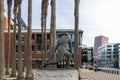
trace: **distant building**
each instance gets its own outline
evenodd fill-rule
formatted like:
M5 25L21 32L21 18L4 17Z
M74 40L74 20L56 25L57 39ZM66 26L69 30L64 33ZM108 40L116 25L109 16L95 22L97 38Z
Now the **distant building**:
M109 44L105 44L99 47L98 50L98 63L100 67L106 67L119 68L120 65L119 64L120 62L119 61L120 57L119 59L120 51L120 43L107 43Z
M120 68L120 43L118 43L114 45L115 49L114 50L114 56L113 54L114 58L114 65L113 63L114 66L112 67L116 68Z
M98 48L99 47L104 44L108 43L108 39L109 41L108 37L103 36L101 35L102 36L97 36L95 37L94 46L94 57L96 61L97 56Z
M89 65L93 65L93 47L83 47L82 50L82 65L85 64L88 68Z
M112 67L113 64L112 61L114 58L113 54L114 56L114 47L115 43L107 43L109 44L105 44L99 47L98 50L98 63L100 67Z
M8 17L5 11L4 13L4 29L8 29ZM10 21L10 29L13 29L14 22L11 20Z

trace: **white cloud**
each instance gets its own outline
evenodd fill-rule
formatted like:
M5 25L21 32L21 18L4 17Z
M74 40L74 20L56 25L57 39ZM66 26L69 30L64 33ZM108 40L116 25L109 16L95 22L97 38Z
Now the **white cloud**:
M83 38L83 43L85 43L89 46L93 46L94 42L94 37L100 35L104 35L109 37L110 42L120 42L120 35L119 37L120 31L119 32L120 23L119 25L120 21L120 0L80 0L80 20L79 24L81 29L84 31ZM56 27L61 29L62 28L74 28L74 0L56 0L57 8L57 12L56 17L57 21L56 25L57 25ZM33 28L40 28L41 10L41 0L33 0L33 24L32 22ZM27 1L25 0L23 0L22 11L22 16L25 22L27 23ZM50 3L49 5L47 21L47 28L51 27L50 26L50 14L51 16L50 9ZM5 8L7 7L6 4L6 0L5 1Z
M109 37L110 42L120 42L119 33L120 33L119 30L120 23L119 25L120 17L120 8L119 10L120 6L120 1L118 0L81 0L80 11L80 20L81 26L84 31L83 42L90 46L93 46L94 42L94 37L100 35L104 35ZM90 39L89 40L89 41L86 40ZM90 43L91 42L93 43Z

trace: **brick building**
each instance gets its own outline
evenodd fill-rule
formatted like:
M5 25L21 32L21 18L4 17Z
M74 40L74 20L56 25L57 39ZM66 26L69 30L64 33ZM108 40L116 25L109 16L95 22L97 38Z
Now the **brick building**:
M6 13L4 11L4 28L5 30L8 29L8 17ZM14 22L12 20L10 21L11 29L13 29Z
M98 55L97 56L98 52L98 47L99 47L104 44L108 43L109 38L105 36L99 35L101 36L97 36L95 37L94 46L94 51L93 56L94 54L94 60L96 60Z
M41 44L42 35L41 34L41 30L39 29L32 29L32 46L31 44L32 50L32 63L34 68L37 68L41 63L42 59ZM22 58L24 66L26 66L26 62L27 50L27 43L28 39L27 34L27 30L22 30L22 36L21 34L22 40L22 46L23 58ZM74 52L74 30L72 29L58 29L56 30L57 36L56 35L57 41L60 37L61 32L66 31L68 32L70 37L72 41L72 52ZM13 34L13 30L11 30L10 33L11 33L10 44L10 64L11 66L12 59L13 49L12 51L13 47L13 37L14 39ZM47 50L46 54L48 55L49 53L50 37L50 30L45 31L47 32L47 43L46 41L47 45ZM4 30L5 38L5 49L6 49L8 49L7 48L8 42L8 31L6 30ZM18 61L18 35L16 35L16 52L17 58L16 56L16 61ZM83 31L79 30L79 46L81 43L81 39ZM5 50L5 57L6 57L7 51L8 50L6 50ZM79 53L81 52L80 50L82 49L79 49ZM48 61L48 56L47 58ZM81 63L81 60L80 61Z

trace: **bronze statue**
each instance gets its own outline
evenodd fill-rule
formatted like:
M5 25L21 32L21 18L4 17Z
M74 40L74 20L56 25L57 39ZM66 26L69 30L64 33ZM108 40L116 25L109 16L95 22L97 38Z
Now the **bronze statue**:
M52 55L51 58L55 57L57 59L53 60L50 60L46 63L41 66L41 67L45 67L50 64L56 64L62 61L62 60L66 60L66 67L69 68L70 68L70 59L72 56L72 45L71 40L67 32L63 31L65 32L62 32L61 37L57 42L57 44L55 50L55 55ZM66 49L69 44L70 51L69 51Z

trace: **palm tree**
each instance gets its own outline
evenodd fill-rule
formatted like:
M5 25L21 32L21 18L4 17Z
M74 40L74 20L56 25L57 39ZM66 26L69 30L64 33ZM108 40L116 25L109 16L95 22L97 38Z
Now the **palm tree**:
M22 58L22 54L21 50L22 52L21 41L21 8L22 0L18 0L18 55L19 59L18 64L18 74L17 79L19 80L23 80L24 76L23 78L23 67Z
M11 16L11 12L12 0L7 0L8 10L8 50L7 48L8 52L8 53L6 57L6 75L9 75L10 74L9 70L10 64L10 26Z
M75 48L74 52L75 60L75 68L78 69L78 75L80 74L79 70L79 66L78 55L79 57L78 50L78 37L79 23L79 6L80 0L74 0L75 2L74 12L75 24L75 29L74 33L75 37ZM79 80L80 80L80 76L79 76Z
M4 80L3 79L5 75L5 68L4 70L5 66L5 64L4 60L5 62L4 49L4 0L0 0L0 80Z
M33 76L32 67L32 62L31 57L32 59L31 52L31 34L32 20L32 0L28 0L28 47L27 60L27 65L26 78L24 79L29 80L33 80Z
M41 11L42 9L41 16L41 21L42 35L42 50L43 58L43 62L47 61L46 60L46 20L47 14L48 4L48 0L42 0L42 7Z
M50 34L50 55L54 55L56 43L56 0L51 0L51 21Z
M18 5L17 0L14 0L14 12L13 10L14 14L14 34L13 47L14 45L13 51L15 52L13 52L12 65L11 77L16 77L16 26L17 12L17 3Z

